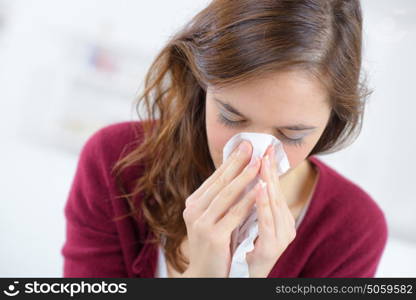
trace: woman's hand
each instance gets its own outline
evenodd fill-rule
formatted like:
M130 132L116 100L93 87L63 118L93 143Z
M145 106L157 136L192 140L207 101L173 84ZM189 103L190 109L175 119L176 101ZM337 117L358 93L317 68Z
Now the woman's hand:
M231 251L230 247L231 233L248 215L255 202L256 188L251 189L241 200L234 204L235 201L240 194L259 172L260 159L253 160L254 164L248 166L252 153L252 145L247 141L243 141L239 146L246 146L240 151L235 151L195 192L186 199L186 207L183 212L183 216L187 229L189 245L189 265L187 269L181 276L186 277L228 277L231 263Z
M262 160L262 164L260 173L262 179L266 184L264 189L261 189L257 196L256 200L258 220L259 236L256 238L253 250L246 254L246 259L249 266L249 271L250 277L267 277L273 267L278 259L287 247L294 239L296 235L295 220L287 204L286 199L281 190L276 164L274 160L274 147L269 146Z

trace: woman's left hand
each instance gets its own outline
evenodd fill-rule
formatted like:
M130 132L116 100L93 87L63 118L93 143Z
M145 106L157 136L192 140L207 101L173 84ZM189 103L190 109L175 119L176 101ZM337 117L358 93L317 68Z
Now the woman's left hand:
M266 184L265 188L259 188L256 200L258 220L258 228L259 234L254 243L254 249L246 254L246 259L248 264L250 277L267 277L280 256L288 246L294 239L296 235L295 220L287 204L286 199L281 190L276 164L274 160L273 147L269 146L262 160L262 165L260 171L261 178Z

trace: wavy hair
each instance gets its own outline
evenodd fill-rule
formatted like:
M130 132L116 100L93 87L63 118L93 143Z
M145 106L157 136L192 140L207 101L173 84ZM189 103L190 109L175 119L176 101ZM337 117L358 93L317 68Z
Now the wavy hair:
M154 237L148 243L160 243L165 238L163 245L167 259L176 270L183 272L189 262L181 251L180 246L187 234L182 214L185 207L185 199L191 194L216 170L209 153L205 125L205 95L208 86L228 86L272 73L296 68L306 71L322 82L327 89L332 110L328 123L322 135L308 156L333 152L349 145L358 135L361 130L365 99L370 93L361 75L362 37L362 14L359 0L214 0L171 37L155 58L144 79L144 90L137 99L136 108L139 117L151 122L140 122L143 129L143 141L129 153L116 162L113 170L122 190L121 174L126 168L140 163L144 165L144 172L137 178L131 191L122 195L130 205L131 211L127 216L138 216L146 221ZM134 206L133 197L141 195L139 207ZM141 104L146 114L143 118L139 115Z

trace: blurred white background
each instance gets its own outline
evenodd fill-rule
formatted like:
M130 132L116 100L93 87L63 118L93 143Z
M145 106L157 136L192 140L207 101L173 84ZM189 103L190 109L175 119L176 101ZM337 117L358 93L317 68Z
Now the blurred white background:
M63 260L60 253L65 237L65 222L63 210L75 170L80 148L92 132L105 125L120 121L137 119L132 104L134 97L140 89L145 72L158 51L172 34L210 1L206 0L147 1L141 0L36 0L0 0L0 131L1 137L0 158L1 162L0 177L1 195L0 226L0 277L61 277ZM416 110L414 92L416 61L416 2L412 0L363 0L364 23L364 67L368 74L370 86L374 91L367 106L363 130L357 141L350 147L337 153L319 157L366 190L384 210L390 228L388 243L376 276L381 277L416 277L416 200L412 184L415 179L416 161L414 155L416 148L413 114Z

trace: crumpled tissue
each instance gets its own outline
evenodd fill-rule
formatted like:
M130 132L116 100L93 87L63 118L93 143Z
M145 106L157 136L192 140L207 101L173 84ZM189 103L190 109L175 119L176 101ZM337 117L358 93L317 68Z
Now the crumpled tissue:
M249 277L249 271L246 259L246 253L252 251L254 248L254 241L258 234L257 209L255 203L247 218L232 232L231 239L231 248L232 260L229 275L229 277ZM252 145L253 149L251 161L256 157L263 157L269 145L272 144L275 146L275 155L277 164L278 176L279 176L287 172L290 168L289 162L281 141L272 135L262 133L248 132L242 132L233 136L225 145L223 149L223 163L233 151L243 140L248 140ZM258 174L246 187L240 197L240 199L249 191L253 188L260 179L260 174Z

